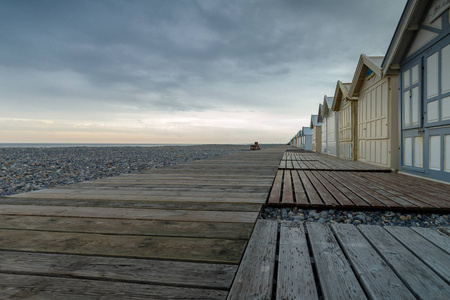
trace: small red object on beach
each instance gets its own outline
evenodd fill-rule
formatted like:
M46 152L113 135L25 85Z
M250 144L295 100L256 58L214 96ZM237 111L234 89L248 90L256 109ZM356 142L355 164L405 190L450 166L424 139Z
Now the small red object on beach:
M255 142L254 144L250 146L250 150L260 150L260 148L258 144L258 142Z

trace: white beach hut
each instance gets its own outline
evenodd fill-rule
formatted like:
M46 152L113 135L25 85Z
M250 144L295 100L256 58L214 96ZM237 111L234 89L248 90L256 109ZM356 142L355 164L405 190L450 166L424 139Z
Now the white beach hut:
M310 127L312 130L312 151L319 153L321 152L322 142L321 144L322 125L319 121L319 116L317 115L311 115Z
M348 93L351 83L342 83L341 81L337 81L332 108L332 110L339 113L338 122L338 138L339 136L338 156L345 159L356 160L356 150L355 143L356 139L357 105L357 99L351 98L349 97Z
M302 143L301 148L305 150L312 150L312 137L313 133L310 127L302 127L301 134L301 139Z
M407 3L382 64L382 76L399 73L399 109L400 129L399 133L400 161L399 167L402 172L434 179L450 182L450 18L449 14L450 0L430 1L411 0Z
M381 56L375 56L369 57L362 54L359 59L348 93L350 98L358 98L357 129L357 160L363 161L385 167L388 167L394 170L398 169L398 78L397 73L393 72L392 74L383 76L381 70L381 64L384 58Z
M325 94L324 98L321 112L322 124L322 153L333 155L337 156L338 142L338 133L337 128L338 114L332 110L333 102L333 97L327 97Z

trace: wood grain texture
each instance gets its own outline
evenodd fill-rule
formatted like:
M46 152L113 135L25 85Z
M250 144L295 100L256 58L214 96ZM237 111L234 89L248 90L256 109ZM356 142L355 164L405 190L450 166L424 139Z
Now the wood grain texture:
M99 208L95 207L49 206L17 205L0 205L0 215L13 215L36 216L47 216L89 218L132 219L151 220L180 221L215 222L223 222L254 223L258 215L258 212L238 212L191 210L174 210L152 209L118 208L113 208L105 207Z
M86 280L40 276L9 274L0 274L0 299L18 299L51 300L72 299L76 300L105 299L210 299L224 299L227 292L220 290L156 285L92 280Z
M230 263L234 264L238 263L246 244L246 240L236 240L175 237L116 235L39 231L1 229L0 234L0 249L7 250L53 253L60 253L90 255L166 259L196 261Z
M227 299L271 299L275 262L278 223L276 221L264 220L258 220L248 245L241 262L230 291L228 295Z
M0 273L12 273L56 277L69 277L85 279L120 281L126 281L138 283L174 285L189 287L201 287L223 289L229 289L238 265L200 263L158 260L149 260L126 258L73 255L63 254L54 254L23 252L0 251Z
M366 292L371 299L414 299L414 295L409 290L389 267L370 244L358 230L355 226L343 224L333 224L332 228L334 232L355 271L356 274L363 285Z
M404 245L404 246L418 257L429 267L435 272L440 275L443 280L450 284L450 255L433 244L411 229L406 227L390 226L386 226L385 229Z
M362 288L359 283L338 243L331 230L326 224L314 223L307 223L307 228L312 250L323 295L325 299L367 299Z
M277 299L298 299L311 300L318 299L318 294L310 259L306 237L303 226L295 223L288 224L283 222L280 231L279 251L278 274L276 295Z
M438 229L434 229L415 227L417 228L410 228L437 246L448 254L450 254L450 234L447 234Z
M249 238L254 225L253 223L234 223L212 222L193 222L163 221L122 219L82 218L53 217L31 216L10 216L0 215L0 229L19 229L62 232L94 233L124 235L134 235L186 237L207 238L234 239L241 239L245 240Z
M359 229L377 250L384 259L408 287L415 296L421 299L450 299L450 288L448 284L418 258L406 248L383 228L379 226L367 225L359 225Z

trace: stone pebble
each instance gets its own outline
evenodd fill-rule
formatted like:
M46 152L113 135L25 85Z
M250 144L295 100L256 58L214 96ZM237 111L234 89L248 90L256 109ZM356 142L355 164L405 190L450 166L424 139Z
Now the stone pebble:
M281 222L288 221L298 222L304 224L308 222L329 223L340 223L358 225L363 224L388 226L393 225L397 226L418 227L428 227L433 228L449 226L449 214L412 213L385 211L360 211L332 210L299 209L295 207L291 208L278 208L266 207L263 211L261 218L277 220Z
M102 147L48 147L36 148L30 147L0 148L0 197L9 195L37 190L119 175L175 165L197 160L248 150L250 146L240 145L195 145L191 146L162 146L154 147L132 146Z

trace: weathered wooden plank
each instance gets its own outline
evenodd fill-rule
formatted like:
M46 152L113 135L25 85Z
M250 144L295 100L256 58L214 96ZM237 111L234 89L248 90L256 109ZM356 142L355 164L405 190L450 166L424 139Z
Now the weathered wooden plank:
M321 198L326 207L334 207L339 206L339 205L333 197L324 186L314 175L311 171L305 171L305 173L308 177L311 182L314 186Z
M294 201L294 197L292 185L291 171L289 170L285 170L284 173L283 189L282 202L285 205L293 205Z
M260 219L256 223L255 228L241 262L229 293L227 299L271 299L275 261L278 222L274 221Z
M276 295L277 299L318 299L317 288L314 278L314 274L312 269L306 237L304 230L303 225L282 223L280 231L279 256L277 287Z
M384 259L408 287L417 298L424 299L450 299L450 289L449 285L427 266L384 229L380 226L368 225L360 225L359 228L366 237L377 250Z
M212 222L189 222L167 221L139 220L127 219L123 220L119 219L85 218L27 216L18 216L14 215L10 216L0 215L0 229L15 229L38 230L62 232L94 233L113 234L139 235L158 236L173 236L186 237L209 238L232 239L249 239L254 223L234 223Z
M238 265L200 263L142 259L77 255L0 251L0 273L13 273L56 277L67 276L82 279L88 279L137 282L135 283L178 285L188 287L207 288L226 289L230 288L233 279Z
M321 199L319 195L316 191L313 185L308 178L305 173L305 171L298 171L298 175L299 175L309 200L311 206L315 207L319 206L323 206L324 204Z
M233 199L233 202L219 202L212 200L208 202L204 198L202 202L195 202L197 198L181 201L183 199L178 199L179 201L149 201L127 200L123 201L117 200L76 200L54 199L35 199L2 197L0 200L0 205L8 204L19 205L33 205L56 206L74 206L97 207L133 208L163 209L172 210L170 209L187 210L205 210L228 211L252 211L254 212L259 211L263 202L262 200L255 203L240 203L238 199ZM246 201L246 199L242 199L241 201Z
M273 183L272 189L271 189L268 201L269 204L274 204L276 205L280 203L281 196L282 180L283 176L283 172L282 170L278 170L277 173Z
M310 241L321 287L325 299L367 299L362 288L359 283L338 243L335 238L331 230L326 224L314 223L307 223L308 234Z
M97 218L130 219L153 220L180 221L213 222L226 222L249 223L253 223L258 216L258 212L239 212L217 211L180 210L147 209L98 207L72 207L18 205L0 205L0 215L17 215L40 216L78 217Z
M450 285L450 255L445 252L417 233L409 228L396 226L387 226L384 228L398 240L409 250L422 260L426 265L432 269L438 274Z
M295 170L291 172L295 195L296 203L301 206L308 206L309 204L307 196L300 179L298 174Z
M376 251L358 230L355 225L339 224L333 224L332 228L335 234L354 269L356 274L363 285L366 292L371 299L406 299L414 299L414 296L391 269L387 265L382 258L378 255Z
M83 280L68 278L60 278L41 276L22 275L12 274L0 274L0 297L3 299L16 299L50 300L71 299L78 300L101 299L224 299L226 296L226 291L210 289L189 288L170 286L129 283L94 280Z
M355 206L355 204L348 199L345 194L341 193L329 180L329 176L325 174L323 173L325 172L312 171L313 175L318 179L336 200L339 205L340 206L344 208L350 208Z
M0 229L0 250L39 252L108 256L165 259L216 262L236 264L240 259L246 243L246 240L238 240L172 237L125 235L114 235L82 233L58 232Z
M417 227L412 227L414 228L410 228L437 246L448 254L450 254L450 235L438 229L423 228Z

